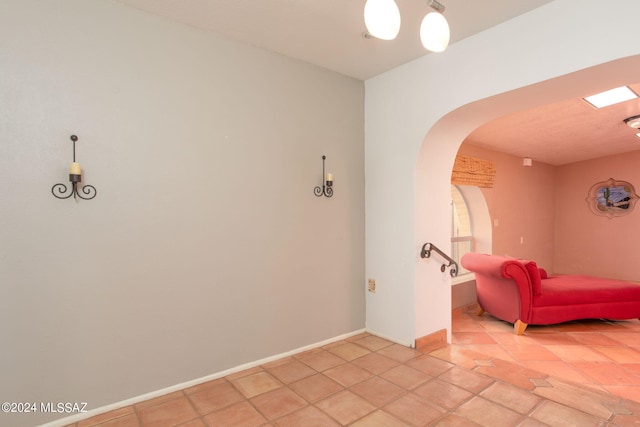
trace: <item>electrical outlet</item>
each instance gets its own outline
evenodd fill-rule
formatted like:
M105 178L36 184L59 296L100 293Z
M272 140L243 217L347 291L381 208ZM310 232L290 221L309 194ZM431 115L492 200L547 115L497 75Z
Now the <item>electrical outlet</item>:
M370 279L372 278L368 279L368 291L374 293L376 292L376 283L375 279Z

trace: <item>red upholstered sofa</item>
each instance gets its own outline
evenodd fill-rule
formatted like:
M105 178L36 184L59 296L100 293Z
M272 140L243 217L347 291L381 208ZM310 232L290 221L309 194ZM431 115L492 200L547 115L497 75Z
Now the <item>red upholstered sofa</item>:
M479 308L479 315L485 311L500 319L514 324L514 333L522 335L529 324L540 325L554 324L579 319L603 319L618 320L640 318L640 284L617 280L575 275L561 275L547 277L545 270L538 268L535 262L479 253L468 253L461 258L462 266L475 274Z

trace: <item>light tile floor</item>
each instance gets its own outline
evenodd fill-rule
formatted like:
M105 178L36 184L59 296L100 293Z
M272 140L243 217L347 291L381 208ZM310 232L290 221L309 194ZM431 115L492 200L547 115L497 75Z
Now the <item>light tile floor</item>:
M546 326L529 326L522 337L515 335L511 324L499 320L486 313L482 316L475 316L475 309L470 309L456 311L453 316L453 325L452 344L456 347L476 351L566 380L640 402L640 323L638 319L623 321L586 320Z
M333 426L523 426L640 426L640 339L640 322L580 322L550 327L529 327L524 336L513 336L512 327L486 314L480 318L465 309L453 313L453 344L426 354L366 333L212 381L75 423L73 427L156 426L290 426L294 427Z

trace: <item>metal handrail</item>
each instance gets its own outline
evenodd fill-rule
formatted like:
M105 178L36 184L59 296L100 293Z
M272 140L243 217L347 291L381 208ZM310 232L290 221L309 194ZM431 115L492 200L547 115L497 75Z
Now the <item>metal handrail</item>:
M421 254L421 258L429 258L431 255L431 251L434 251L447 261L449 263L445 264L443 263L440 269L443 273L447 267L450 267L450 274L453 278L457 276L459 270L457 262L450 257L437 247L431 243L425 243L422 247Z

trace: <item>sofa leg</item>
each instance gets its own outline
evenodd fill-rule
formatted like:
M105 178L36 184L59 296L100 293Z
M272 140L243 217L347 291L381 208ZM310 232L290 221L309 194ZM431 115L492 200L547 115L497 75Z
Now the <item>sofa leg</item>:
M523 335L528 325L520 320L518 319L514 324L514 333L517 335Z
M476 314L477 316L481 316L485 313L484 309L480 306L478 305L476 310Z

